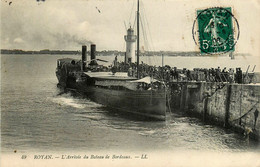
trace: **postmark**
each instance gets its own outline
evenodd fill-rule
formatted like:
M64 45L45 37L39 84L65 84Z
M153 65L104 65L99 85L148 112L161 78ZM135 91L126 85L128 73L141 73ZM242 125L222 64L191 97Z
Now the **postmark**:
M237 20L232 13L231 7L224 8L220 7L215 7L213 8L209 8L202 10L197 10L197 16L193 24L192 32L194 41L196 45L198 45L202 54L218 54L235 51L235 46L239 38L239 25Z

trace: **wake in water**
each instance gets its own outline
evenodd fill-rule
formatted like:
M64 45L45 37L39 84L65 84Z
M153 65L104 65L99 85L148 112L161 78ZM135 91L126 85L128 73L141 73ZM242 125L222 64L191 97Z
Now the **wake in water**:
M100 107L102 106L98 104L91 101L87 99L79 98L77 98L70 93L66 93L62 92L63 93L59 93L58 96L52 97L50 99L51 101L60 105L61 106L69 106L75 108L80 109L95 108Z
M58 98L54 98L51 100L55 103L59 104L60 106L65 105L80 109L82 109L86 107L86 105L84 104L78 104L74 99L65 97L56 97Z

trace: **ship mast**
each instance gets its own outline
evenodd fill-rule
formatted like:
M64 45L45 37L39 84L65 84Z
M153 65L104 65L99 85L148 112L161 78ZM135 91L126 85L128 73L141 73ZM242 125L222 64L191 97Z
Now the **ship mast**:
M140 78L139 63L139 0L138 0L137 5L137 78L139 79Z

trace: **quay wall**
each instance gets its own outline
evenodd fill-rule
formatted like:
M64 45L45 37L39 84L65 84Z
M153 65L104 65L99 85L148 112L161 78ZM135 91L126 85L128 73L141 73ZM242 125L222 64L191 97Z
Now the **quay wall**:
M254 139L259 140L260 132L260 120L259 116L260 106L259 102L260 100L260 85L231 84L227 83L205 82L184 82L180 83L174 82L170 84L171 92L170 99L171 111L175 111L178 110L182 112L199 117L206 123L217 124L224 127L234 129L234 130L249 136Z

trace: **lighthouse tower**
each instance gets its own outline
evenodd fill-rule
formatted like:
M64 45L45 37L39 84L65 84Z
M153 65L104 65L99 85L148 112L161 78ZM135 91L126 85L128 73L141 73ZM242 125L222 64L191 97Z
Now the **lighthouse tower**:
M135 45L134 45L137 38L135 34L134 36L134 31L131 27L130 25L130 27L127 31L127 35L124 36L126 43L126 62L130 63L129 62L135 63L136 62L135 57Z

